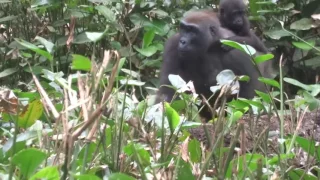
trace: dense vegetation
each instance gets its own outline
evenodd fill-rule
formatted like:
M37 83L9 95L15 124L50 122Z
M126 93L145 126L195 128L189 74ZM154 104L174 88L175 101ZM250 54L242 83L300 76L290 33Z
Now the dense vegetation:
M154 96L158 87L159 70L165 41L178 30L179 21L183 14L191 9L215 8L219 1L164 0L20 0L0 0L0 138L0 179L176 179L202 179L203 177L217 179L320 179L320 113L316 113L320 106L319 94L320 88L320 0L287 0L275 1L249 0L248 7L252 28L265 44L274 56L275 79L260 79L272 87L272 93L257 92L257 97L251 100L240 99L227 103L222 103L220 108L212 107L218 116L207 125L203 125L197 114L198 110L195 104L201 99L193 94L180 93L183 99L168 103L153 105ZM255 62L268 60L271 56L252 57ZM185 84L176 78L175 88Z

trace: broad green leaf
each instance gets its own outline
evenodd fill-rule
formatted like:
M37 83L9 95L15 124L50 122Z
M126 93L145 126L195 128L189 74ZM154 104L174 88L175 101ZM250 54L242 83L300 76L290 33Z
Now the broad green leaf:
M260 109L265 109L265 108L262 103L256 101L244 99L245 98L239 98L239 100L240 100L251 105L256 107Z
M36 120L38 120L42 114L43 112L43 107L42 103L40 99L37 99L29 103L19 115L18 120L18 126L21 127L25 128L30 126L34 124Z
M42 70L45 69L49 69L47 67L41 66L36 66L30 67L28 66L24 68L24 71L27 72L32 73L36 75L42 74ZM31 71L30 69L31 67Z
M320 106L320 100L313 96L309 93L306 91L304 91L303 94L304 100L308 103L309 107L309 110L312 111L319 108Z
M37 37L36 35L35 40L37 40L42 44L43 44L48 52L51 53L53 52L54 44L51 42L47 40L42 37L38 36Z
M178 125L180 124L180 117L178 113L171 107L169 103L165 102L165 113L168 119L169 127L170 127L171 133L173 133Z
M256 94L258 94L263 100L265 102L270 104L271 103L271 99L269 95L269 94L256 90L255 89Z
M298 136L296 137L296 141L302 149L310 155L314 157L319 161L320 161L320 148L316 143L314 140L311 140Z
M19 16L5 16L7 17L0 18L0 23L2 23L8 21L14 20Z
M249 55L254 55L256 52L256 50L252 47L249 45L245 45L234 41L228 40L221 40L222 43L226 45L230 46L246 53Z
M238 158L233 159L227 166L228 166L228 169L226 173L226 178L231 179L233 174L232 171L234 167L237 167L237 177L241 179L244 179L244 171L245 173L247 169L247 167L249 171L254 172L256 171L258 167L258 163L264 164L264 159L263 155L259 154L252 154L246 153L248 154L243 155ZM246 167L244 167L244 161L246 161Z
M171 103L171 107L177 111L177 112L181 112L180 111L186 108L186 106L187 106L185 101L183 100L175 100Z
M127 74L135 78L136 78L140 77L140 74L139 73L132 70L127 69L123 68L120 70Z
M181 129L186 129L198 127L202 125L203 124L199 122L195 122L187 121L188 122L184 122L182 125Z
M303 19L299 19L299 20L294 22L290 25L290 29L299 30L308 30L312 28L312 25L313 23L311 18L301 18Z
M143 42L142 47L143 49L148 47L152 42L154 38L155 34L154 30L152 29L148 31L144 34L143 38Z
M30 180L46 179L55 180L59 180L60 178L59 171L57 166L47 166L49 167L45 167L31 177Z
M189 151L190 160L194 163L199 163L201 160L201 153L200 142L198 140L194 139L192 139L188 144L188 153Z
M134 180L136 179L132 177L122 173L115 173L111 174L108 178L108 180Z
M146 166L150 165L150 156L147 150L145 150L144 146L138 143L131 143L129 144L123 148L124 152L129 156L135 155L132 157L134 158L138 158L142 166ZM139 157L136 157L137 156Z
M53 59L52 55L50 53L39 48L35 45L21 39L15 38L15 41L19 43L21 45L35 52L40 55L44 56L45 57L49 60L52 61Z
M282 29L274 29L276 30L272 30L264 32L264 34L265 34L271 38L271 39L278 40L283 37L291 36L292 35L288 32Z
M276 165L280 163L281 163L281 161L289 159L293 159L295 156L295 154L291 153L289 154L280 154L280 158L279 160L279 155L275 155L270 159L267 161L268 165Z
M100 40L104 35L104 32L86 32L82 33L76 36L75 37L72 43L77 44L82 44L90 42L96 42Z
M302 83L297 80L290 78L284 78L283 80L286 82L299 87L304 89L308 91L310 91L311 90L309 86Z
M258 64L269 60L274 58L274 55L272 54L264 54L259 56L258 56L254 58L255 63Z
M157 52L157 47L152 45L145 48L143 48L141 49L134 45L133 48L137 51L144 56L149 57L153 55Z
M80 174L82 175L77 175L75 176L77 180L100 180L102 179L97 176L92 174Z
M168 78L170 82L174 87L178 89L181 88L186 85L186 82L178 75L169 74Z
M121 85L122 84L126 84L127 82L127 85L142 86L146 83L144 82L143 82L136 80L128 80L128 81L125 79L124 79L120 80Z
M45 159L47 155L43 152L37 149L33 148L29 148L21 151L15 154L12 159L12 163L18 167L19 168L22 175L23 176L27 179L32 175L39 166Z
M96 8L99 12L100 13L109 21L111 22L115 22L116 20L116 16L114 12L110 9L103 5L98 5L100 6L95 6L95 10Z
M295 4L294 6L294 3L293 3L289 2L291 3L285 4L284 6L278 7L283 10L288 11L294 8Z
M239 111L236 111L232 113L230 119L232 123L234 123L238 121L243 115L243 112Z
M258 79L259 81L271 86L276 87L280 89L280 84L276 81L272 79L260 77Z
M303 177L304 180L318 180L318 178L310 173L305 173L306 170L298 168L294 168L296 169L289 169L291 170L287 172L288 176L290 177L287 177L293 180L299 180Z
M17 68L9 68L7 69L3 70L5 71L0 72L0 78L6 77L11 75L12 74L16 73L18 70Z
M177 163L177 167L176 169L177 171L177 175L176 179L179 180L194 180L196 179L194 175L192 173L192 168L190 164L191 163L186 162L180 157L174 161L178 162Z
M308 41L309 44L308 44L304 42L292 42L292 44L296 47L300 49L306 50L310 50L313 49L314 45L315 47L315 41Z
M79 70L90 71L91 69L91 62L88 58L81 55L74 54L72 55L73 57L72 66L71 68L75 70Z

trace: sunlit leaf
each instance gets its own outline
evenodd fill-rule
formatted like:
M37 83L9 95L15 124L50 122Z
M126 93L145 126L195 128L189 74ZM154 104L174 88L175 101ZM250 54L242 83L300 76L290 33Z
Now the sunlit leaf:
M171 107L169 103L165 102L165 113L168 119L169 127L170 127L171 133L173 133L178 125L180 124L180 117L178 113Z
M234 41L228 40L221 40L222 43L226 45L230 46L246 53L249 55L254 55L256 52L256 50L252 47L249 45L245 45Z
M149 46L152 42L154 38L155 34L154 30L152 29L148 31L144 34L143 39L142 49L143 48L145 48Z
M276 81L272 79L261 77L258 78L259 81L271 86L276 87L280 89L280 84Z
M79 70L90 71L91 69L91 62L89 58L88 60L88 58L81 55L73 54L73 59L71 68L75 70Z
M49 60L52 61L53 59L52 55L50 53L39 48L35 45L21 39L15 38L15 41L19 43L21 45L35 52L40 55L44 56L45 57Z
M59 180L60 178L59 171L57 166L47 166L49 167L45 167L31 177L30 180L46 179L55 180Z
M29 103L19 115L18 122L19 127L21 127L25 128L30 126L38 119L39 119L43 112L43 107L42 103L40 99L38 99Z
M270 60L274 58L274 55L272 54L264 54L259 56L258 56L254 58L255 63L257 64Z
M37 40L42 44L43 44L48 52L51 53L53 52L54 44L51 42L47 40L42 37L38 36L37 37L36 35L35 40Z
M19 167L21 174L28 179L35 171L39 166L45 159L47 155L43 152L34 148L29 148L31 149L26 149L19 152L14 155L12 159L12 163L18 167Z

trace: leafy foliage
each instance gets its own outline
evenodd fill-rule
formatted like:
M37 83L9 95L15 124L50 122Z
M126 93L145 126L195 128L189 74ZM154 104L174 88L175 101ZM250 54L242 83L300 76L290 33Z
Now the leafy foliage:
M229 70L222 71L217 78L219 85L210 89L220 95L216 104L212 105L211 110L215 115L210 124L203 124L198 115L201 98L194 90L192 82L184 82L179 75L170 75L169 78L180 100L153 105L154 95L157 89L163 49L166 39L178 31L179 21L185 12L191 9L215 8L219 1L175 1L115 0L111 1L91 0L56 1L52 0L30 1L0 0L0 82L2 86L0 90L0 179L162 179L200 179L204 177L265 179L270 178L315 179L320 177L318 139L301 137L301 126L302 118L297 114L298 121L285 128L284 121L285 103L297 112L305 113L320 108L319 94L320 50L319 46L320 0L302 0L266 1L250 0L248 5L252 27L268 47L270 54L258 55L252 47L227 40L220 40L225 44L252 55L252 62L257 64L273 59L275 69L281 63L278 80L259 77L260 81L272 87L273 91L268 93L256 91L257 97L253 99L240 98L227 103L225 97L238 88L237 81L246 81L250 78L246 76L236 76ZM267 128L259 129L253 117L248 124L250 131L245 130L243 117L245 113L255 114L258 118L265 112L271 117L273 111L279 123L280 134ZM253 143L249 154L244 143L246 133ZM199 139L192 132L197 128L203 131ZM303 159L299 167L292 161L297 159ZM298 154L300 149L307 153L308 158ZM289 93L289 99L284 98L284 92ZM281 103L278 111L277 101ZM271 125L271 118L266 121ZM294 113L290 113L293 120Z

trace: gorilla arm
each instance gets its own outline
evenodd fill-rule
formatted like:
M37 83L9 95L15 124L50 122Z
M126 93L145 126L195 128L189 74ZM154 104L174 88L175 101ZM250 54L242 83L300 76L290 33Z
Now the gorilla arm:
M163 62L160 73L160 85L169 85L171 84L168 78L169 74L177 74L180 70L181 65L178 57L178 53L177 49L179 44L180 35L178 33L168 39L165 45L165 47L163 55ZM174 89L165 86L161 86L159 89L156 101L156 103L158 103L164 100L165 101L170 102L172 99L175 92Z

